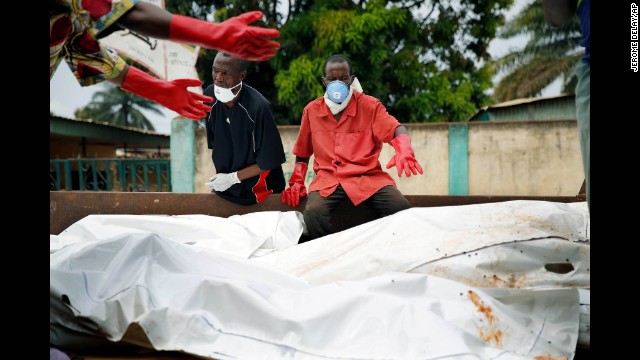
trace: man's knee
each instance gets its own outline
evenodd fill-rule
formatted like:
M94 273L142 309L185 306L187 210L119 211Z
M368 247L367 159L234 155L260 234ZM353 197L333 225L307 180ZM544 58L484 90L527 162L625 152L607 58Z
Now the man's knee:
M389 205L390 214L393 214L403 210L405 210L411 207L410 203L405 199L407 198L402 197L402 198L395 201L390 204Z
M411 206L409 202L400 191L395 188L389 187L385 189L390 192L391 196L387 207L391 214L410 208Z

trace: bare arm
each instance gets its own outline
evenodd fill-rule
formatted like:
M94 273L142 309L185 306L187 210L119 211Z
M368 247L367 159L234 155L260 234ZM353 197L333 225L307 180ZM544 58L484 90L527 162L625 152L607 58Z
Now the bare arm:
M172 14L152 4L144 2L139 2L130 10L120 18L117 22L120 26L133 31L142 35L148 36L159 39L169 39Z
M546 22L551 26L558 27L567 23L571 20L572 16L576 13L577 0L541 0L544 13L544 17Z
M394 138L401 134L408 134L407 128L402 125L398 125L400 126L396 127L394 135Z
M214 23L168 12L150 3L140 2L135 5L116 22L118 26L152 38L200 46L204 48L221 50L239 58L257 61L264 61L275 55L280 46L278 42L268 39L278 37L280 33L279 29L265 28L258 26L249 26L248 24L259 20L265 15L260 11L251 11L231 18L221 23Z
M125 65L122 72L115 78L109 80L110 82L119 87L121 86L125 79L129 70L129 65Z
M249 178L256 176L265 171L259 168L258 164L252 164L242 169L237 172L238 179L242 181Z
M296 156L296 161L294 162L300 162L304 163L308 165L310 158L303 158Z

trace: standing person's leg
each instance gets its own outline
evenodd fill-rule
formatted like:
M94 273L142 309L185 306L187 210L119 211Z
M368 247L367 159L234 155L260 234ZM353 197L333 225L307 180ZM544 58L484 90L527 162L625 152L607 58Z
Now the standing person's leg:
M379 190L364 202L364 204L373 209L381 217L387 216L411 207L408 201L398 189L394 186L388 185Z
M576 88L576 110L580 144L586 183L586 194L589 211L590 209L590 64L582 62L580 62L576 68L576 74L578 78L578 82Z
M320 195L318 191L314 191L308 194L308 197L304 211L303 216L310 240L333 233L332 226L330 222L331 216L338 205L346 199L348 198L347 195L341 186L338 186L334 192L325 198Z

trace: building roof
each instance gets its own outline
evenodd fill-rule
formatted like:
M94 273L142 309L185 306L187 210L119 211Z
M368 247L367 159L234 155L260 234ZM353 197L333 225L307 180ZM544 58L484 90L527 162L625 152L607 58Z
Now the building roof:
M575 110L575 94L516 99L483 107L477 112L469 118L469 121L512 120L557 120L576 119Z
M108 123L96 121L89 119L75 119L52 115L50 117L50 140L63 140L71 138L84 138L87 144L114 146L120 148L170 148L170 135L137 128L116 125Z

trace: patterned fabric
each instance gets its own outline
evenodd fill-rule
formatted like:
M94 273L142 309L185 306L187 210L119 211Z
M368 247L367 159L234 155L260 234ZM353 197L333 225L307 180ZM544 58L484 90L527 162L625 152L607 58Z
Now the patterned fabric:
M88 86L117 77L126 65L125 61L114 51L100 44L97 40L97 36L104 30L115 23L119 18L133 7L140 0L49 0L50 6L50 80L61 61L65 60L76 78L82 86Z

